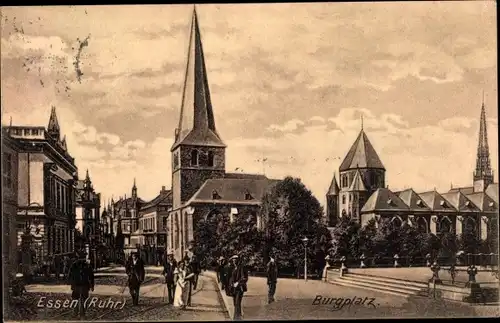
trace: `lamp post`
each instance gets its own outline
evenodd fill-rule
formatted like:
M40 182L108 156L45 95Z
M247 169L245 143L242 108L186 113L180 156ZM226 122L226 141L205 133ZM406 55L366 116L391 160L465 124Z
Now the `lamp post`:
M307 248L308 238L306 237L305 236L302 240L302 241L304 244L304 279L307 283Z

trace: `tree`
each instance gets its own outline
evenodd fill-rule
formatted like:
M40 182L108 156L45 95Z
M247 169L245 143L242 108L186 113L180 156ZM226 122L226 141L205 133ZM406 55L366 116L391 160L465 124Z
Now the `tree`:
M228 256L227 244L229 224L229 218L219 213L211 214L206 218L198 221L194 232L194 245L195 247L194 252L200 261L204 261L208 265L215 265L216 261L219 256Z
M359 244L358 232L360 228L359 224L351 219L347 214L340 219L335 226L332 231L332 248L330 254L335 260L343 256L347 258L348 257L357 257L360 249Z
M299 269L303 263L304 253L304 245L302 241L303 237L308 237L309 240L307 249L308 259L316 265L316 257L315 252L318 250L327 250L330 239L328 231L322 223L323 214L323 210L319 202L298 178L286 177L264 195L261 212L262 212L262 218L266 220L266 253L272 250L276 252L277 260L281 268L285 267Z
M458 249L465 252L466 253L476 253L480 248L482 244L480 237L478 237L477 232L474 228L469 226L465 226L464 231L459 236L457 240L458 244L457 249Z

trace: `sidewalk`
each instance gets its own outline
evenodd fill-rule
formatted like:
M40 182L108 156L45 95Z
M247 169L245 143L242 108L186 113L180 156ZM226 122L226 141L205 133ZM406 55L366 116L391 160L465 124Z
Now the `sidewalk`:
M202 273L201 272L200 276L204 276L212 280L216 288L218 295L222 302L230 318L230 319L234 319L234 310L233 299L230 297L226 295L225 291L221 290L221 287L219 283L217 283L217 276L215 272L211 271L206 271Z

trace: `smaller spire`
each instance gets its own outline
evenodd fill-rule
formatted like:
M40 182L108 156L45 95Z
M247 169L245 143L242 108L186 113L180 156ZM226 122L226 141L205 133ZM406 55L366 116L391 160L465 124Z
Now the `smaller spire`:
M133 185L133 189L134 189L138 188L136 186L136 179L134 176Z
M66 137L66 135L64 135L64 136L61 143L64 149L67 150Z
M337 183L336 177L336 173L334 171L334 175L328 191L327 194L327 195L336 196L339 194L340 189Z
M10 116L9 126L12 127L12 116Z
M363 122L363 114L361 114L361 130L362 132L364 127Z
M90 180L89 171L87 167L86 172L86 180Z
M485 102L484 97L484 88L482 91L482 105L484 108L484 100Z

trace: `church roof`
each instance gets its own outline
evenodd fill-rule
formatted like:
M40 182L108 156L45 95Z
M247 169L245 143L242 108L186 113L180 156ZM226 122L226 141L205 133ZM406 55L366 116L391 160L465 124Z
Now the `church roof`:
M499 190L498 183L493 183L489 185L488 186L485 192L490 198L492 198L498 205L499 201Z
M339 194L340 190L336 179L336 175L334 173L334 175L327 193L326 195L336 196Z
M132 209L134 206L134 200L131 198L127 198L125 199L121 199L115 202L115 206L114 204L115 209L122 209L120 208L126 209L124 208ZM144 204L145 202L145 201L138 197L137 200L137 204L140 205Z
M378 188L368 199L361 211L362 213L377 211L409 211L409 207L393 192L386 188Z
M225 173L224 176L224 178L233 179L251 179L262 180L266 180L268 179L265 175L259 174L255 174L235 173Z
M366 188L359 170L356 172L350 187L349 186L349 191L354 192L366 191Z
M453 188L449 190L449 193L456 192L462 192L464 194L470 194L474 192L474 187L472 186L468 187L463 187Z
M172 200L172 191L170 190L164 190L163 188L161 192L160 190L160 194L150 201L141 206L141 210L146 209L153 207L160 206L172 206L173 201Z
M486 193L482 192L478 192L467 195L468 199L473 202L478 209L483 212L496 212L498 209L498 203L497 203L489 196Z
M361 130L356 140L348 152L345 158L341 164L339 168L340 171L344 171L349 169L364 168L368 168L385 169L380 159L368 138L364 131L365 130Z
M413 211L429 211L430 209L429 207L423 200L414 190L410 188L397 193L398 197Z
M456 209L451 205L449 201L448 201L440 194L436 191L431 191L427 192L419 193L419 195L422 199L432 211L447 212L456 212Z
M480 211L471 200L468 199L462 192L458 191L459 192L450 192L442 194L442 197L446 199L454 208L460 212L476 212Z
M212 106L202 43L196 10L193 11L188 53L187 65L183 90L179 124L175 134L175 141L171 150L174 150L177 146L182 145L208 146L217 147L226 147L219 135L216 129L214 115Z
M217 204L231 204L254 205L260 205L262 196L271 188L279 182L279 180L270 179L264 178L266 179L221 178L219 179L211 179L207 180L186 204L202 203Z

